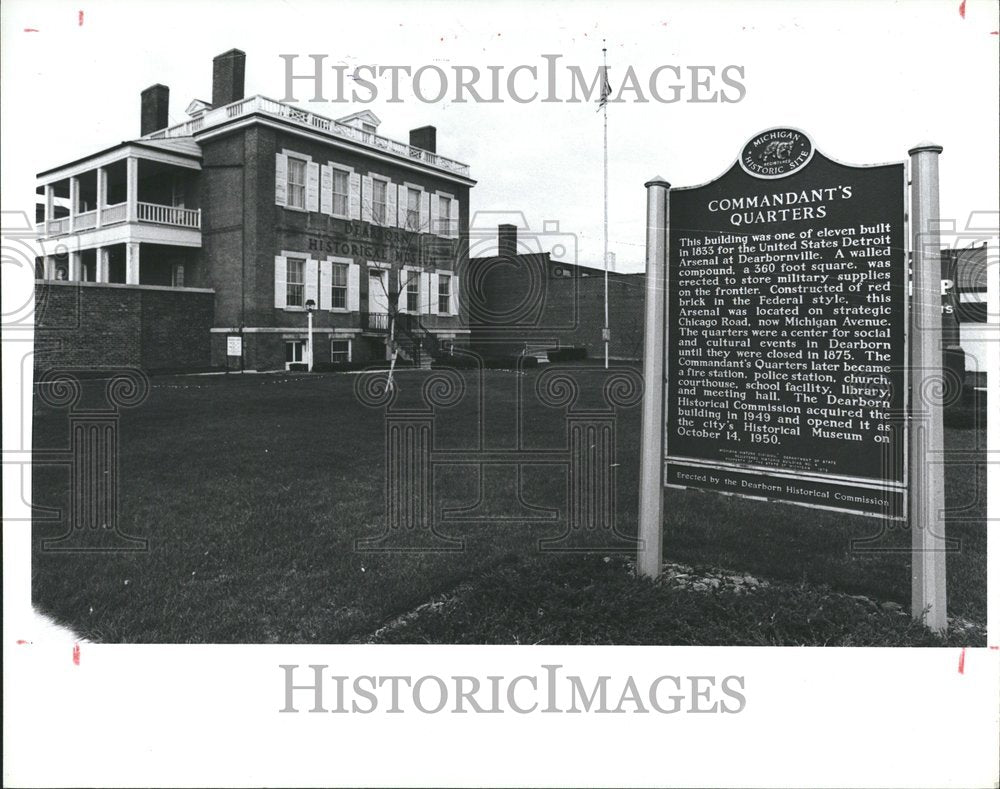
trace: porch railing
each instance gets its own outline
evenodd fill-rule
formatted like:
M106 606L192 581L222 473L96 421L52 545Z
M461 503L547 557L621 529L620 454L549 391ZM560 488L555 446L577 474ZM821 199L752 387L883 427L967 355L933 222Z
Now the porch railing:
M96 227L97 215L97 211L94 210L89 211L77 214L74 218L74 230L84 230Z
M189 228L200 229L200 210L183 208L143 202L138 202L137 207L139 221L144 222Z
M137 219L141 222L195 229L200 229L200 210L183 208L152 203L137 202ZM126 221L128 205L124 203L110 205L100 209L101 227ZM63 217L38 224L38 230L49 236L63 235L70 233L70 217ZM73 232L97 228L97 209L77 214L73 218Z
M101 209L101 219L102 225L106 225L125 221L127 214L127 203L122 203L110 205Z
M54 219L47 221L47 231L49 235L57 235L69 233L69 217L64 217L62 218Z

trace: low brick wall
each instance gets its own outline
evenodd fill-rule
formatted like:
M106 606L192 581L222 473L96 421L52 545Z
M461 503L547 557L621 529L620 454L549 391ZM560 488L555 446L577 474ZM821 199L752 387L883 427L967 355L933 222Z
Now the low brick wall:
M133 285L38 281L35 287L35 374L56 367L93 368L125 367L140 368L148 372L209 369L211 363L210 331L214 313L214 291L204 289L180 289Z

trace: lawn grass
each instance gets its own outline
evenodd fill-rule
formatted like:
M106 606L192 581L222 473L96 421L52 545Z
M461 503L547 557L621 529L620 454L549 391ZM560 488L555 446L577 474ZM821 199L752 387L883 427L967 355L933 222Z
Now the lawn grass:
M905 610L879 606L869 599L834 592L825 586L781 584L696 591L688 584L678 586L635 577L634 566L618 557L583 556L516 559L493 568L470 584L373 634L371 643L682 645L711 646L928 646L965 645L986 635L981 628L955 629L941 638L913 620Z
M808 592L819 587L909 605L909 532L873 519L689 491L667 490L665 559L747 572L785 585L761 598L789 623L767 627L732 601L649 585L628 576L617 557L539 554L538 540L562 535L566 521L540 521L545 507L565 511L565 471L555 466L532 465L523 471L519 497L514 467L490 469L482 487L475 467L442 467L435 478L438 507L471 507L500 521L442 523L441 529L465 541L464 551L446 553L358 552L356 539L377 537L384 532L385 430L382 410L364 406L355 397L356 374L164 377L155 379L147 402L121 413L119 528L150 541L144 553L65 554L41 551L40 540L62 534L65 524L34 524L33 599L38 608L93 640L110 642L327 643L366 641L387 621L459 586L482 584L480 614L495 618L497 595L527 593L545 600L544 578L570 574L594 601L622 601L602 614L583 606L594 625L527 632L524 638L623 643L798 643L806 631L791 622L814 603ZM459 373L466 393L455 405L438 409L436 447L475 448L481 436L488 446L514 445L520 396L525 445L537 448L565 446L563 410L539 403L533 388L541 371L492 371ZM977 621L985 620L985 468L948 466L949 537L959 538L961 548L948 556L949 614ZM617 410L618 521L621 531L634 534L640 428L637 407ZM838 608L845 627L815 632L819 643L929 643L899 622ZM68 469L36 466L32 497L36 506L67 507ZM67 414L36 402L33 443L38 450L66 446ZM444 640L504 641L503 625L492 634L456 622L438 629ZM400 373L398 407L416 407L429 372ZM984 458L984 430L948 429L947 445ZM604 385L604 371L593 368L573 372L582 393L581 406ZM661 627L668 612L716 623L700 631ZM630 594L652 603L645 625L635 620ZM607 543L605 534L572 534L576 547ZM860 537L879 550L861 554L850 547ZM85 393L96 396L104 383L90 382ZM554 606L568 622L573 606ZM600 635L604 620L622 623ZM549 585L549 594L558 600L562 586ZM411 631L413 640L428 640L425 632ZM796 601L787 589L806 589Z

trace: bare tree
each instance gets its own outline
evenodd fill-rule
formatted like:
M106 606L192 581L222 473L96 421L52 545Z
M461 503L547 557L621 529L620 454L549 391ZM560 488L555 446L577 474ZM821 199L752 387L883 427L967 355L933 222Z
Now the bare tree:
M393 261L389 273L395 272L395 286L390 275L377 277L387 304L388 324L385 343L390 363L386 383L387 389L394 387L394 372L401 349L399 338L401 323L400 298L407 298L406 291L412 278L432 271L435 267L434 245L426 242L428 233L433 240L440 228L432 226L434 217L429 205L431 196L425 213L418 204L425 193L421 193L416 211L388 202L374 203L372 189L365 190L362 202L362 221L381 229L389 258ZM437 296L433 293L426 293L427 304ZM424 345L411 334L415 347ZM395 216L391 216L390 205L395 208ZM449 248L453 260L455 247ZM387 188L396 188L396 184L388 184ZM403 218L403 227L399 226L399 218ZM373 287L370 276L367 287ZM408 326L405 331L410 333Z

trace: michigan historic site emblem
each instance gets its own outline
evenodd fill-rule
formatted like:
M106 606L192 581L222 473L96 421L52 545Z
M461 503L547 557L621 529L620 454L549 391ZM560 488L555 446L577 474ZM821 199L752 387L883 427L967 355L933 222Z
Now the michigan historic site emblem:
M744 146L740 156L740 163L744 170L751 175L762 178L776 178L788 175L806 165L812 157L814 147L805 133L789 128L777 128L763 132L752 139Z

